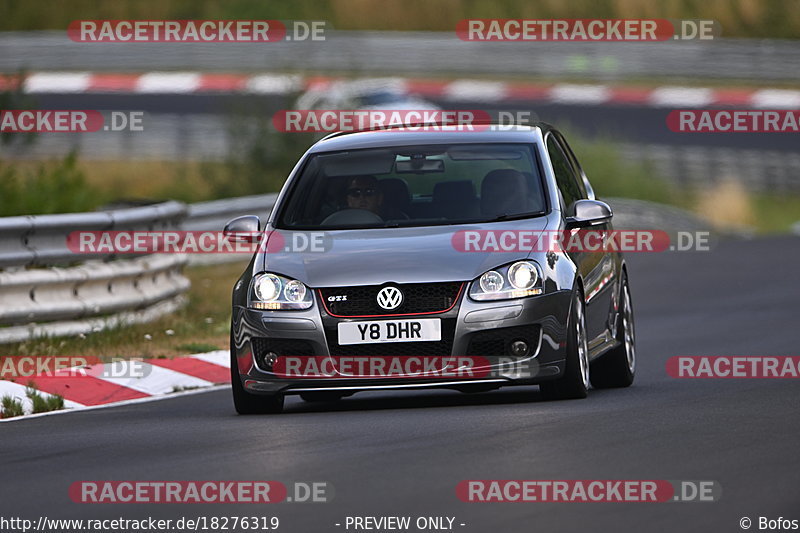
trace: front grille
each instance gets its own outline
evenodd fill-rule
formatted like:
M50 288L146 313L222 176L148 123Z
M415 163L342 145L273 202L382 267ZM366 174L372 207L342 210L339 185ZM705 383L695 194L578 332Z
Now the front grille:
M516 340L523 340L527 342L531 351L535 350L539 340L539 334L540 326L536 325L524 325L480 331L471 335L468 346L466 355L474 357L507 356L511 354L509 347L510 343Z
M256 337L251 339L252 349L256 362L262 369L268 366L264 363L264 359L267 353L273 352L279 356L293 356L297 357L310 356L314 356L314 350L312 346L308 341L292 339L277 339Z
M452 350L456 318L443 318L441 323L442 335L442 341L358 344L354 345L339 345L337 341L338 337L337 327L325 327L329 351L332 356L389 357L421 356L440 357L450 356Z
M460 294L462 286L461 282L403 284L395 285L403 292L403 302L398 308L388 311L378 306L377 301L377 294L385 285L358 286L320 289L319 293L326 310L329 315L351 317L379 315L396 315L445 312L455 304ZM347 299L342 301L342 296Z

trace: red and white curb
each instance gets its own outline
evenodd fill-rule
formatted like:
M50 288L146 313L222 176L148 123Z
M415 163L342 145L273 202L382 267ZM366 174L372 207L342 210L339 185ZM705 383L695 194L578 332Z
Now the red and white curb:
M21 401L26 415L32 412L32 403L26 395L26 384L33 380L36 390L44 397L58 395L63 396L66 410L78 410L102 406L108 406L163 398L174 393L207 389L217 385L230 383L229 351L216 351L171 359L149 359L135 362L135 372L120 371L120 363L108 363L89 366L80 373L69 369L56 371L51 374L20 378L17 382L0 380L0 397L11 396ZM0 420L16 420L19 417Z
M328 77L304 77L296 75L264 74L226 74L191 72L155 72L130 74L79 72L39 72L27 75L22 83L24 92L30 94L61 93L185 94L226 93L277 95L309 90L325 90L344 82L386 82L399 90L424 97L459 100L497 102L502 101L536 101L583 105L618 104L632 104L656 107L698 107L727 105L771 109L791 109L800 107L800 90L762 88L714 88L666 86L652 88L593 84L545 84L465 79L448 81L414 78L351 79ZM13 77L0 79L0 89L14 87Z

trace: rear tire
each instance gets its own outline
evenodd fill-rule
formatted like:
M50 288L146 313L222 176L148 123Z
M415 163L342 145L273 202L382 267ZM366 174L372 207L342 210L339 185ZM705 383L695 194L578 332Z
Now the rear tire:
M282 412L284 404L284 396L279 394L273 395L254 395L249 393L244 389L238 369L238 362L235 356L234 344L231 339L230 348L231 360L230 364L233 399L235 408L238 414L242 415L259 414L277 414Z
M594 387L599 389L606 388L620 388L629 386L634 382L636 361L635 342L635 329L632 304L627 276L623 274L620 298L620 308L617 323L616 339L621 343L591 364L591 382Z
M568 323L567 353L564 373L559 379L546 382L540 384L540 390L543 396L547 400L580 399L586 398L588 394L589 378L588 343L586 333L583 297L580 290L576 290L570 307Z

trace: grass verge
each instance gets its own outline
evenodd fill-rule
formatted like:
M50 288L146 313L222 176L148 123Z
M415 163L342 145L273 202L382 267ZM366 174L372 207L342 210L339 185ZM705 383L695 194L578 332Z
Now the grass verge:
M41 413L64 409L64 398L59 395L49 395L45 397L40 394L36 387L34 382L30 382L26 388L26 396L31 400L33 407L32 414Z
M622 197L638 199L680 207L706 220L715 228L725 231L745 231L763 235L789 232L793 224L800 221L800 195L748 191L737 180L724 181L703 190L683 189L661 177L650 164L627 161L623 158L613 142L603 138L587 140L575 135L567 135L573 149L586 172L598 197Z
M9 395L4 395L0 401L0 418L10 418L24 415L24 411L23 406L20 400Z
M32 413L35 414L65 409L64 398L59 395L51 395L43 396L36 388L35 383L31 381L26 387L25 394L32 404ZM4 395L0 400L0 418L11 418L25 415L23 405L20 399L9 395Z

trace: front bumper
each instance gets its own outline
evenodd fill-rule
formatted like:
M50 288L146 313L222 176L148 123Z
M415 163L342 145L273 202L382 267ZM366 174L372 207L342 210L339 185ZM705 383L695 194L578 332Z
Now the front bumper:
M366 321L370 318L338 318L330 316L317 299L311 309L300 311L264 311L235 306L233 311L231 348L237 360L240 376L245 389L255 394L288 394L327 391L345 394L368 390L446 388L466 391L490 389L508 385L529 385L556 378L563 373L566 347L567 321L570 302L570 291L558 291L553 293L514 300L490 302L475 302L462 294L458 303L448 312L424 316L442 319L442 341L338 346L336 325L342 321ZM379 375L339 371L344 368L345 358L390 357L439 357L443 363L469 359L470 371L453 372L452 365L421 375ZM265 350L280 357L313 358L317 364L335 370L324 375L289 375L275 370L265 358ZM518 358L509 351L509 342L517 337L529 341L529 351ZM396 318L415 318L399 314Z

